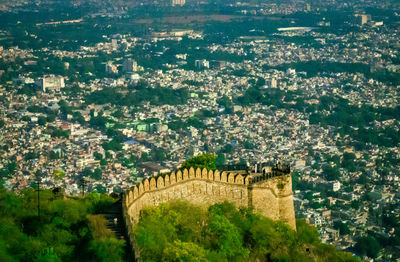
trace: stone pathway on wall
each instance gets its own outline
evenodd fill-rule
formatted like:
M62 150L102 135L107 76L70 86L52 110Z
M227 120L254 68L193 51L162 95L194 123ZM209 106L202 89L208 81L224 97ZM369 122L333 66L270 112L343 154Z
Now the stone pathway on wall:
M134 261L133 257L133 253L128 240L122 213L122 200L120 199L116 202L102 213L102 214L107 221L107 228L114 232L116 238L119 239L124 240L126 241L125 250L126 257L126 261Z

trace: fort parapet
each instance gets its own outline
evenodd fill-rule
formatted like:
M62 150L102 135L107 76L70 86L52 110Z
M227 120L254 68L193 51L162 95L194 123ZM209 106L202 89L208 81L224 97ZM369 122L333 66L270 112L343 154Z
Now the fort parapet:
M264 167L259 174L245 170L227 171L210 170L197 168L196 170L192 168L180 170L174 173L164 175L144 180L123 194L122 202L123 208L123 214L131 244L135 251L135 255L139 257L133 235L133 226L139 221L141 209L151 206L156 206L160 204L171 200L184 199L193 203L206 206L227 201L232 203L239 207L251 207L258 213L275 220L282 220L295 230L295 217L293 201L292 181L289 167Z

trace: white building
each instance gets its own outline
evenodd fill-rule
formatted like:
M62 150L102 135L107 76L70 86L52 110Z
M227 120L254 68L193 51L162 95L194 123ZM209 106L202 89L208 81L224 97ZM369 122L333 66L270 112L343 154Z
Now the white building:
M204 59L202 60L195 60L195 67L200 69L204 68L208 68L210 67L209 63L210 62Z
M296 70L291 68L289 68L286 70L286 74L291 76L295 76L296 74Z
M126 76L127 79L132 81L136 81L136 82L140 80L140 78L139 74L135 73L127 73Z
M341 187L341 183L337 181L336 181L332 183L332 188L333 192L335 192L339 191Z
M271 85L270 83L271 88L277 88L278 86L278 84L277 79L273 78L271 80Z
M40 87L44 92L47 90L60 91L60 89L65 87L64 78L61 76L48 75L37 79L35 82L36 85Z
M186 60L187 58L187 54L177 54L174 56L178 59Z
M322 217L321 217L318 215L313 215L310 219L310 223L313 224L318 227L321 227L323 223L323 221Z
M180 5L181 6L185 5L186 1L184 0L172 0L171 3L172 6Z
M112 39L111 45L112 43L112 48L115 52L118 48L118 40L116 39Z

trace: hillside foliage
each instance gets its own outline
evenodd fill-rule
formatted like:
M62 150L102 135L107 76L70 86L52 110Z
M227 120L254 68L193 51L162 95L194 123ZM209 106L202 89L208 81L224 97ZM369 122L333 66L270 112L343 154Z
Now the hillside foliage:
M205 168L209 170L216 170L216 162L217 156L214 155L210 153L205 153L207 154L201 154L189 159L182 163L181 167L182 169L186 168L188 169L192 167L195 169L200 168Z
M31 188L17 194L7 191L0 183L0 261L12 262L17 261L51 262L72 261L123 261L125 241L116 239L112 231L106 228L106 221L102 215L96 214L116 201L109 196L92 193L84 198L65 198L61 195L54 194L51 190L40 190L40 219L38 218L37 205L37 192Z
M206 209L188 202L176 201L145 209L142 212L140 221L135 227L134 234L140 249L140 254L144 261L275 261L359 261L350 254L337 251L333 246L321 243L318 237L317 229L309 225L303 220L297 220L297 232L280 221L275 221L254 213L250 209L244 208L238 209L230 203L215 204Z

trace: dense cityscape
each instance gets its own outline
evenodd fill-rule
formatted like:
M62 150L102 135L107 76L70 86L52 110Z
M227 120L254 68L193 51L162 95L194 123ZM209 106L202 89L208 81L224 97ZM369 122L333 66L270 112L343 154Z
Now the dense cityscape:
M292 167L295 213L317 227L321 239L341 250L347 250L369 261L399 261L400 257L400 92L400 4L394 1L277 1L264 3L259 1L218 3L174 1L170 2L148 3L129 2L126 6L119 2L97 6L90 11L81 11L89 2L71 1L58 10L53 1L16 1L1 3L0 50L0 177L5 188L16 192L32 186L38 181L46 188L60 187L69 196L83 192L118 193L130 188L143 178L176 170L185 160L206 152L217 155L217 165L232 164L245 164L251 167L258 163L280 160L289 163Z

